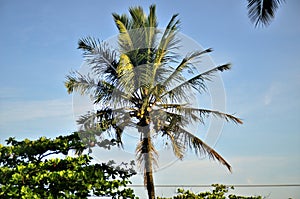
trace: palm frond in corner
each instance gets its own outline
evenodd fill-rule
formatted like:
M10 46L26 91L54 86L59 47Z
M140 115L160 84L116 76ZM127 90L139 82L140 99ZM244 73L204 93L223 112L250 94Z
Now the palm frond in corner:
M275 16L275 13L278 8L280 5L281 4L285 2L285 0L248 0L248 4L247 7L248 11L248 15L250 19L255 26L256 27L260 25L265 26L269 25L271 21Z

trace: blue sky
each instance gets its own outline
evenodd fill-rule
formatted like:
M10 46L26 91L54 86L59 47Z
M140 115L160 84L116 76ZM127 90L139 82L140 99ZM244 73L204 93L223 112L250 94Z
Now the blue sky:
M266 28L254 28L247 16L246 1L229 0L225 1L203 1L195 0L187 2L173 1L93 1L29 1L3 0L0 3L0 58L0 143L11 135L21 139L28 137L33 139L44 135L53 137L62 134L67 134L76 130L72 107L72 96L67 94L63 83L67 74L72 70L79 69L82 62L81 52L76 49L78 39L90 35L104 40L116 34L117 30L111 16L111 12L126 13L129 6L140 5L146 9L154 2L157 6L157 13L160 27L164 27L173 13L178 13L182 23L181 32L197 41L205 48L211 47L215 50L211 55L216 64L231 62L233 66L232 70L222 74L227 97L227 112L236 114L244 119L244 125L225 124L220 138L215 148L233 165L233 174L228 173L220 164L207 160L199 160L191 154L182 162L177 162L171 166L155 173L156 184L209 184L213 183L238 184L283 184L300 183L300 74L299 51L300 43L300 3L296 0L288 0L279 10L274 21ZM270 188L266 189L238 189L237 192L248 194L254 193L268 195L272 198L300 197L300 191L296 188ZM132 180L136 184L142 184L141 175ZM157 193L166 193L159 189Z

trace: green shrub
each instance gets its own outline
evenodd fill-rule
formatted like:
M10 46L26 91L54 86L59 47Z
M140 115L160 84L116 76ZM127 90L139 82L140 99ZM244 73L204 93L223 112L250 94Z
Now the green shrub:
M262 199L262 197L260 196L249 196L251 197L243 196L239 196L231 194L230 195L226 194L228 193L230 189L234 189L233 185L229 187L229 186L217 184L214 184L211 186L215 188L211 191L201 192L197 194L189 190L179 189L177 191L177 195L172 198L175 199ZM157 199L173 199L171 198L167 198L157 197Z

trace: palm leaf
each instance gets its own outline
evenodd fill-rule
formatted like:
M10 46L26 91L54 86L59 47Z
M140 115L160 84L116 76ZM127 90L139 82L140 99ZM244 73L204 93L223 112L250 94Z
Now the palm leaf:
M173 150L175 156L181 160L183 159L185 151L185 147L181 140L176 138L173 133L174 132L168 131L164 131L163 133L170 139Z
M184 107L188 104L158 104L157 106L162 108L157 110L162 111L166 114L172 119L170 120L177 119L176 121L171 121L170 123L174 122L174 125L179 125L184 126L190 123L191 122L199 122L203 123L204 121L202 117L199 117L193 112L188 108Z
M131 101L130 100L130 96L121 91L113 85L110 83L104 80L96 80L89 75L83 75L78 72L72 72L71 74L66 76L65 86L66 86L68 94L69 93L78 92L82 95L89 95L93 99L95 104L101 102L105 103L111 100L112 99L112 95L117 96L123 100Z
M183 97L188 99L189 96L186 95L186 90L192 88L194 88L197 92L201 93L206 90L205 80L211 80L211 77L215 72L227 70L231 69L230 64L225 64L216 67L204 72L199 74L192 78L186 81L185 81L171 89L162 94L161 98L167 95L173 99L176 100L176 99L181 100Z
M92 37L86 37L81 39L80 39L78 43L78 49L82 49L84 52L84 58L85 56L87 62L92 68L93 72L95 72L95 74L100 75L106 74L113 83L116 79L117 60L117 52L109 47L108 44Z
M104 131L107 135L111 136L113 134L115 135L115 139L118 145L122 147L122 139L121 139L123 131L126 126L129 127L129 126L136 127L134 123L131 120L131 118L127 111L133 109L128 109L121 107L123 108L118 109L104 108L95 112L88 112L87 114L80 116L78 120L77 119L77 123L80 127L80 131L82 132L86 132L92 135L97 136L102 139Z
M82 95L86 94L90 94L94 92L98 86L98 84L95 79L90 76L89 74L87 75L83 75L76 71L77 72L71 72L71 74L66 76L66 78L65 85L69 94L74 92L74 91L78 92Z
M189 107L184 105L176 104L160 104L162 105L158 105L168 110L184 116L188 118L194 118L193 114L198 114L201 119L202 119L208 116L208 115L212 115L219 118L226 120L227 122L231 121L237 124L243 124L242 120L230 114L224 113L219 111L206 109L197 108Z
M247 4L248 11L248 15L250 19L255 25L255 27L256 27L261 24L261 25L265 26L269 25L270 21L275 17L275 13L278 8L285 0L248 0L248 6Z
M212 115L219 118L224 119L228 122L231 121L237 124L243 124L243 121L240 119L236 117L231 114L229 114L218 111L206 109L190 108L188 109L190 109L192 113L199 113L199 116L202 118L206 116L204 115Z
M222 164L226 166L229 171L231 171L231 167L229 163L219 154L212 148L209 146L199 138L184 129L179 127L179 130L176 132L184 139L184 143L188 144L190 148L190 149L194 149L195 153L200 155L201 154L208 155L209 157L210 158L218 161Z
M151 5L149 9L149 14L147 18L146 24L147 28L148 31L146 32L148 33L147 38L147 42L148 42L147 46L149 50L152 48L154 48L155 40L155 36L157 32L157 28L158 24L156 16L156 7L155 5Z
M190 68L191 61L197 58L198 58L204 54L211 52L212 52L212 49L210 48L203 51L196 51L185 57L176 68L171 75L167 78L163 84L164 85L168 86L169 82L174 81L182 81L181 74L184 69L186 68ZM179 73L180 75L178 78Z
M181 150L182 154L183 154L184 146L189 146L189 148L194 150L194 152L198 155L204 154L209 156L209 158L215 159L217 160L224 165L231 171L231 166L226 162L224 158L220 155L213 149L204 142L199 138L183 128L181 124L181 121L182 117L177 115L177 116L171 118L172 121L162 129L162 132L170 137L172 142L172 139L177 141L177 143L172 143L174 153L176 154L177 150ZM182 147L178 149L176 147Z
M133 43L133 41L130 35L129 31L130 26L129 19L124 15L121 16L115 13L112 14L116 25L118 27L120 35L119 36L119 44L123 52L129 52L135 49Z
M129 12L131 16L131 27L129 28L134 29L138 29L142 28L141 29L145 28L146 20L145 14L142 7L138 6L136 7L131 7L129 8Z
M156 63L158 68L162 62L167 60L166 55L169 53L171 53L172 48L176 47L176 43L177 45L179 41L176 38L176 32L178 29L178 28L180 21L178 20L177 19L178 14L174 14L176 15L173 15L166 28L161 38L160 42L158 46L154 63Z

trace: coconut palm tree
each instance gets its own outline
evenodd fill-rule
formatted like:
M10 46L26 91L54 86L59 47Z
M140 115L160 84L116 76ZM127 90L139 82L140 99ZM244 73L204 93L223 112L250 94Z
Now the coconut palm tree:
M101 104L99 110L84 115L78 121L87 138L91 140L93 147L97 136L97 144L103 146L101 139L107 133L115 135L111 143L122 146L122 134L125 127L134 127L140 137L136 147L136 159L144 174L144 184L147 189L149 198L155 198L153 174L157 160L158 154L153 144L153 136L159 136L168 138L174 153L179 159L183 158L187 148L193 149L198 154L205 154L221 163L231 170L229 163L218 153L185 127L191 122L204 122L204 118L211 115L241 124L241 120L232 115L215 110L203 109L191 106L191 99L188 90L192 90L202 93L206 88L205 82L210 79L213 74L230 69L230 64L216 66L202 73L198 73L194 66L198 63L203 55L212 51L211 49L201 50L192 52L181 58L176 52L180 43L176 36L178 32L179 22L177 13L172 16L165 30L161 31L157 28L158 24L154 5L151 5L147 16L141 7L135 7L129 8L130 15L119 15L113 12L113 18L119 32L118 39L118 50L111 49L109 45L91 37L87 37L79 40L79 49L83 50L87 63L91 66L93 74L83 75L78 72L69 74L65 83L68 93L79 92L83 95L91 95L95 104Z
M247 4L248 11L248 15L251 21L254 23L255 27L259 26L260 25L265 26L269 25L269 24L274 17L275 17L275 13L278 8L285 0L248 0L248 6Z

